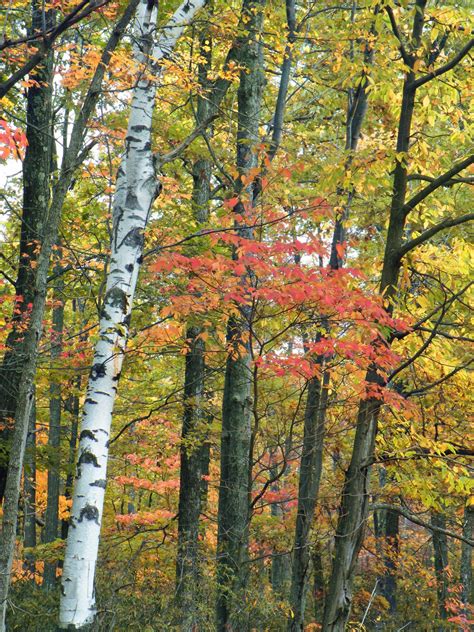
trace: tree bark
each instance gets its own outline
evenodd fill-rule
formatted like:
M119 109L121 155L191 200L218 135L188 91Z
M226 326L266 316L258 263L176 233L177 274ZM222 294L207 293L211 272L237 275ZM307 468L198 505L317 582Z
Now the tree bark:
M461 547L460 578L462 587L461 598L464 608L464 614L468 620L472 610L473 597L472 582L473 569L472 568L472 546L466 542L462 542ZM464 510L463 535L467 540L472 540L474 527L474 507L471 505L467 505Z
M432 535L434 562L434 567L436 580L439 618L444 621L448 618L448 612L446 607L446 603L448 596L448 578L446 572L448 565L448 546L446 534L434 529ZM435 512L431 516L431 524L435 527L446 530L446 517L443 513ZM445 629L443 625L437 627L441 632Z
M51 159L52 97L53 58L51 51L32 76L36 83L27 89L26 134L28 142L23 163L23 198L20 239L18 272L15 286L16 296L13 314L11 319L12 329L7 338L6 345L7 349L0 370L0 441L4 448L0 450L0 503L4 495L8 467L9 443L12 437L12 423L17 409L19 389L24 359L24 336L23 329L29 318L34 297L35 281L35 269L41 245L46 220L49 201ZM44 13L39 0L34 0L32 11L32 32L43 29L43 18L50 28L53 24L53 13L49 11Z
M25 548L31 548L35 547L37 542L36 525L36 406L33 404L30 420L26 444L25 456L24 481L24 538L23 540ZM25 567L28 572L32 574L33 580L36 568L34 556L25 553Z
M182 632L191 632L200 626L199 609L199 587L201 575L199 552L200 517L207 500L207 485L203 478L209 471L209 446L206 440L207 415L204 404L205 390L205 343L200 335L204 330L201 324L197 322L188 326L186 336L189 347L185 360L184 393L184 409L182 435L180 450L180 483L178 521L178 538L176 572L176 595L180 616L180 623ZM193 194L192 201L194 214L197 224L202 226L208 221L212 164L208 158L200 158L193 164ZM208 28L204 28L200 35L200 55L204 61L198 66L198 78L201 89L206 92L210 89L210 83L207 77L211 62L211 35ZM196 124L201 125L209 118L209 94L199 95L197 101Z
M62 578L62 593L60 605L60 624L61 628L84 629L95 619L94 581L105 492L110 429L114 404L128 335L133 299L143 252L144 232L152 205L160 190L151 147L152 116L157 88L156 81L140 79L134 87L124 157L118 171L113 211L110 270L107 276L106 290L99 325L99 335L89 379L79 439L79 453L73 499L73 504ZM152 39L156 24L156 9L146 0L142 0L136 22L140 47L136 47L135 54L139 62L148 63L150 54L155 62L170 54L185 27L204 4L204 0L186 1L178 8L155 46Z
M252 375L250 364L250 333L251 307L247 305L240 308L240 317L230 317L227 332L228 357L226 364L222 414L221 461L218 514L217 575L216 623L218 632L245 631L249 626L244 597L247 574L249 508L249 474L252 401L251 397ZM256 146L259 141L260 113L264 80L262 34L264 0L246 3L243 12L247 36L241 43L241 62L245 69L241 71L238 95L237 168L240 177L259 164ZM255 197L255 180L245 190L239 176L235 183L236 194L248 198L245 204L241 199L235 208L235 212L246 218L250 223ZM244 228L236 220L235 225L238 236L248 239L253 237L252 229ZM244 284L249 282L248 277L242 280Z
M290 603L293 614L288 623L288 632L298 632L304 628L304 617L310 567L310 546L309 539L319 487L322 469L324 437L329 374L324 373L324 386L320 377L313 377L308 383L308 391L305 410L304 423L303 445L300 466L297 515L292 567L292 578L290 598ZM318 358L317 363L322 366L322 360Z
M47 489L47 505L45 515L45 525L43 533L44 543L52 542L58 537L60 480L60 450L61 428L61 387L53 373L53 378L50 385L50 394L49 413L50 411L48 442L49 453ZM63 277L59 274L53 296L54 304L53 308L51 346L51 360L53 372L55 368L54 363L58 361L62 351L62 341L64 317ZM56 562L45 563L43 578L43 587L47 590L54 589L56 582ZM57 273L61 273L61 267L59 263L55 268Z
M39 344L41 337L47 290L48 272L52 250L57 238L62 208L75 170L78 165L78 157L81 150L87 123L99 98L102 82L107 64L134 12L138 0L131 0L114 29L108 41L96 70L81 108L78 112L72 129L70 142L63 155L60 174L54 187L52 199L48 211L48 223L43 232L41 246L37 259L32 306L28 326L25 333L21 356L22 370L16 403L15 420L11 441L11 450L5 486L5 496L3 510L2 531L0 541L0 632L4 632L7 600L15 547L19 493L27 433L31 411L34 401L34 387Z
M295 534L290 602L293 615L288 620L288 632L295 632L303 630L310 556L309 555L309 537L318 495L321 476L330 369L324 371L324 384L322 388L318 378L313 378L308 386L302 454L301 458L297 516ZM346 169L350 168L353 153L357 148L361 130L367 109L367 92L368 80L364 74L356 90L350 90L347 104L345 149L348 153ZM333 270L341 269L345 261L339 247L345 241L345 224L349 215L353 194L350 190L346 192L340 189L338 195L346 194L347 198L342 215L336 219L332 240L329 267ZM368 69L373 63L373 48L365 47L364 62ZM323 360L316 358L315 365L323 369ZM316 398L315 387L319 391Z

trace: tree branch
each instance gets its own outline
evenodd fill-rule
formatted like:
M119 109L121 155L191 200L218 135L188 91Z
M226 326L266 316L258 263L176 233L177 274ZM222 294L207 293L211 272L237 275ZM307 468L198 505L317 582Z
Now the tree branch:
M474 44L474 38L473 38L448 62L442 66L426 75L415 80L412 84L412 86L415 90L421 86L435 78L444 74L455 67L470 51Z
M439 188L446 185L454 176L471 165L474 161L474 154L472 154L462 161L456 164L448 171L434 179L425 187L417 193L402 207L402 212L405 217L416 206L423 201L426 197Z
M396 21L392 8L387 5L385 8L389 18L391 24L392 30L399 43L399 48L402 58L406 65L411 66L412 60L404 45L403 38Z
M393 510L413 523L423 527L432 532L438 532L457 540L464 542L470 546L474 546L474 541L456 533L433 525L422 520L417 516L398 506L384 503L371 506L370 508L372 511L381 510Z
M86 17L94 11L106 5L111 0L102 0L99 2L87 0L83 0L66 18L47 35L43 33L38 33L37 38L42 37L43 39L40 50L39 50L29 58L27 62L16 71L6 80L0 84L0 98L4 97L15 84L24 77L44 58L56 39L65 31L72 26ZM21 43L21 40L13 42L5 41L0 45L0 50L14 44Z
M403 244L399 251L400 259L413 249L422 244L438 233L443 230L469 221L474 220L474 213L468 213L464 215L456 218L446 218L442 221L421 233L418 237L414 238Z

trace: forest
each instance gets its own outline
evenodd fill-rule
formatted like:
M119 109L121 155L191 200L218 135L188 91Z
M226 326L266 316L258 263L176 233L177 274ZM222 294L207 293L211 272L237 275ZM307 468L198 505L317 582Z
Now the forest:
M472 551L474 522L472 405L473 189L473 5L467 0L122 0L2 0L0 20L0 632L108 631L123 632L469 632L474 627Z

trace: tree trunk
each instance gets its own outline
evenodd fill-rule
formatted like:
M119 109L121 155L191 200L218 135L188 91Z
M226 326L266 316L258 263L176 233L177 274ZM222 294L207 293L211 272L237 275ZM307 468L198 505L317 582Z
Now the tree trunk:
M223 399L221 449L221 467L218 514L217 577L216 619L218 632L245 632L248 625L244 594L247 576L249 509L249 474L252 402L251 398L252 378L250 363L250 329L251 309L249 305L240 308L240 316L229 318L227 334L228 355L226 367ZM245 69L240 74L238 97L237 167L240 176L259 165L256 146L259 141L260 112L263 88L263 48L261 40L264 0L247 3L243 10L248 35L241 45L241 62ZM255 180L244 190L240 177L235 182L236 193L248 200L245 205L241 199L235 208L235 212L246 218L250 224L255 196ZM238 235L247 239L252 238L252 229L244 228L236 220L235 224ZM248 277L241 282L249 283Z
M51 158L52 96L53 57L50 51L42 64L38 66L32 76L38 83L29 87L27 91L26 134L28 142L23 163L23 199L20 240L19 263L15 288L16 298L12 319L12 330L9 334L6 343L7 351L4 356L0 371L0 438L6 449L0 450L0 503L4 495L8 465L8 445L12 435L12 421L15 416L18 403L19 387L24 359L24 326L29 317L34 297L35 279L35 266L39 254L43 230L49 228L43 224L46 222L49 198ZM49 11L45 13L39 0L34 0L32 11L32 26L31 31L42 30L44 20L48 29L53 26L53 13Z
M5 495L3 511L2 530L0 541L0 632L4 632L7 600L11 570L14 556L19 494L26 439L29 421L34 399L34 387L39 344L41 337L47 290L47 283L50 259L53 247L57 240L61 212L78 160L87 123L99 97L100 89L107 64L135 10L137 0L132 0L115 27L105 48L81 108L77 114L71 134L70 143L63 155L60 174L53 190L53 196L48 212L48 225L43 232L41 247L37 261L31 313L26 331L22 348L22 371L19 385L11 450L5 486ZM48 126L48 134L52 127Z
M323 629L328 632L344 632L348 621L352 600L352 582L357 559L363 540L367 516L370 466L372 460L377 430L377 419L381 403L377 399L368 398L360 402L356 425L356 430L350 464L346 474L341 499L335 543L335 551L323 622ZM407 162L405 158L408 151L415 100L414 70L415 56L410 56L411 65L404 82L397 141L397 152L405 157L395 165L389 225L386 242L380 291L389 303L388 312L393 310L392 302L396 293L401 263L400 252L406 218L404 207L407 188ZM417 0L411 41L413 50L419 49L423 27L426 0ZM384 387L384 381L373 366L367 373L366 382L376 386Z
M48 443L50 449L49 456L47 490L47 504L45 516L45 525L43 535L44 543L53 542L58 536L58 528L59 520L58 516L60 487L60 449L61 427L61 386L53 376L50 387L50 400L49 409L50 413ZM55 369L54 363L59 359L62 350L62 341L64 317L63 290L64 284L61 274L57 280L57 284L53 296L54 303L53 310L51 345L51 358L53 373ZM48 590L53 589L56 582L56 562L45 563L43 579L43 587ZM61 273L61 267L59 263L55 268L56 273Z
M60 627L78 629L87 627L95 617L94 581L105 492L110 429L115 398L128 335L133 299L142 257L144 234L152 204L159 193L160 185L157 179L151 145L152 117L156 93L156 81L139 80L134 87L124 157L118 171L114 204L110 267L99 325L99 339L96 346L88 384L79 440L79 452L71 518L62 577L62 593L60 605ZM186 1L178 8L157 44L153 48L152 39L156 26L156 9L146 0L140 3L137 27L141 48L136 47L135 54L139 61L149 64L148 53L156 61L170 54L184 28L203 5L204 1Z
M189 347L185 360L184 393L184 409L181 447L180 452L180 484L178 522L178 538L176 570L176 595L180 616L180 624L182 632L190 632L200 625L198 607L200 600L199 596L200 570L199 549L200 517L207 500L207 485L203 478L209 471L209 446L206 440L207 413L203 405L205 382L205 342L200 336L204 328L198 323L188 327L186 335ZM198 225L204 225L208 219L212 163L207 158L199 158L193 165L193 202L194 215ZM207 77L211 61L211 34L206 27L200 35L200 55L205 61L199 65L198 74L200 88L206 91L210 86ZM209 116L209 99L207 94L198 96L196 123L201 126Z
M310 567L310 544L309 539L322 470L323 450L329 374L325 373L323 386L319 377L314 377L309 381L304 420L303 446L300 467L298 498L298 505L292 567L292 580L290 598L290 603L293 615L288 624L288 632L298 632L304 628L304 617ZM318 365L323 362L319 358Z
M472 577L473 573L472 564L472 546L465 542L462 541L461 548L460 578L462 587L461 598L464 608L463 612L467 619L469 619L472 611L473 596L472 585ZM472 540L474 525L474 507L471 505L466 505L464 512L463 535L466 539Z
M382 520L382 532L384 541L382 546L384 565L384 573L379 582L380 588L380 593L387 601L389 605L389 613L393 618L397 610L396 589L396 578L397 560L399 552L399 523L400 517L398 512L390 510L379 510L384 514Z
M446 572L448 565L448 546L446 534L436 530L432 530L432 537L434 560L434 566L436 578L438 606L439 619L444 620L448 619L448 612L446 608L446 603L448 596L448 578ZM431 524L436 528L446 529L446 516L442 513L436 512L431 515ZM444 624L438 627L440 632L444 631Z
M314 614L316 622L320 622L322 620L326 591L326 584L324 574L322 551L322 546L318 543L314 548L312 555L313 577L313 582Z
M36 531L36 406L33 404L30 420L26 444L25 457L24 480L24 548L34 548L37 542ZM25 568L31 575L33 580L36 568L34 556L25 553Z
M297 515L293 561L292 582L290 601L293 615L288 622L288 631L295 632L303 629L308 574L309 570L309 537L317 500L322 469L322 460L330 370L324 371L324 385L321 391L321 406L313 401L315 397L310 381L307 397L303 443L303 451L301 459ZM367 109L367 88L368 82L364 74L356 90L350 90L347 106L345 150L349 152L345 168L349 170L352 160L352 153L356 151L362 126ZM333 270L341 269L344 262L339 246L345 241L345 229L344 225L348 218L353 195L352 191L344 191L340 188L338 195L346 194L347 198L342 215L336 219L332 240L329 267ZM365 47L364 62L368 68L373 62L373 48ZM306 419L315 404L314 420ZM322 367L322 359L316 359L315 364Z

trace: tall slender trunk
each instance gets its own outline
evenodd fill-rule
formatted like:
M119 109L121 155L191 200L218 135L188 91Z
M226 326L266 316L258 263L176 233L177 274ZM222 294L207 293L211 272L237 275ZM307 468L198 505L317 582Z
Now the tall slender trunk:
M53 296L54 303L53 307L51 345L51 359L53 371L53 377L50 387L50 402L49 406L50 416L49 423L48 446L50 450L50 459L48 468L47 491L47 505L45 515L45 525L43 533L44 542L52 542L58 537L60 480L61 399L61 387L54 375L54 363L58 361L62 350L62 341L64 318L63 290L64 286L60 263L54 269L59 274ZM56 581L56 562L45 563L43 579L43 587L48 590L54 588Z
M389 509L379 511L383 514L381 518L381 534L383 538L382 552L384 565L384 573L379 582L380 589L380 593L387 601L389 605L389 614L394 616L397 608L396 589L396 578L397 560L399 552L399 527L400 517L398 512Z
M298 632L304 628L304 617L311 559L309 537L313 519L322 470L324 436L329 377L329 373L325 371L323 381L318 377L313 377L308 383L308 389L304 419L303 445L300 466L297 515L292 568L292 579L290 599L293 614L288 623L288 630L292 632ZM317 363L322 366L322 360L318 359Z
M320 622L323 616L326 588L326 583L324 573L322 550L322 546L318 543L314 548L312 555L313 581L314 616L316 621Z
M60 605L60 627L80 629L88 626L95 617L94 581L105 492L110 429L114 404L128 335L133 299L142 257L144 234L151 207L160 190L151 147L152 118L157 88L156 81L140 79L134 87L124 156L118 172L114 202L110 265L99 326L99 339L96 346L88 384L79 440L79 453L73 499L73 504L62 578L62 593ZM187 0L178 8L155 46L152 40L156 25L156 9L146 0L140 3L136 24L140 46L135 48L135 55L140 62L149 63L149 54L155 62L170 54L185 27L204 4L204 0L196 1Z
M37 83L29 87L27 91L26 122L26 136L28 142L23 163L23 202L20 234L19 263L15 287L16 298L12 320L12 329L8 336L6 343L7 350L0 368L0 441L7 444L7 450L0 450L0 503L3 498L5 489L8 465L8 445L12 437L12 424L17 408L20 383L24 359L24 327L29 318L34 297L35 283L35 269L41 245L47 214L50 192L52 105L53 56L50 51L42 64L37 67L32 77ZM49 11L45 13L39 0L34 0L32 7L32 22L31 31L42 30L45 21L48 29L53 25L53 13Z
M32 408L26 444L25 456L24 481L24 534L23 541L25 549L35 547L37 542L36 523L36 407L34 404ZM34 576L36 568L34 556L27 553L25 556L25 569Z
M203 479L209 470L209 446L206 440L207 413L203 404L205 384L205 343L200 335L203 331L202 325L197 322L188 326L186 336L189 347L185 360L184 393L184 409L181 447L180 452L180 482L178 524L178 539L176 569L176 596L180 614L180 624L183 632L190 632L199 626L199 585L201 576L199 554L200 517L207 500L207 485ZM212 164L208 158L200 158L193 164L193 192L192 201L195 219L200 226L207 222L209 214L210 183L212 168ZM207 76L211 62L211 35L207 27L200 33L200 55L204 61L199 65L198 72L199 85L205 92L210 86ZM202 125L209 116L209 98L207 94L198 96L196 119L197 125Z
M437 593L439 618L444 621L448 618L448 612L446 607L446 603L448 596L448 578L446 573L448 565L448 550L447 535L437 530L433 530L432 535L434 566L436 578ZM434 512L431 517L431 524L436 528L446 529L446 517L444 513ZM437 627L442 632L444 629L444 624Z
M360 401L356 425L356 430L350 464L346 474L341 499L335 543L335 549L328 595L326 602L323 623L323 629L328 632L344 632L349 617L352 600L352 581L359 551L362 545L367 517L370 464L373 456L380 402L371 398ZM404 207L407 188L407 161L405 157L409 148L411 126L415 102L414 70L415 56L410 56L410 68L405 77L397 140L397 150L404 158L395 165L389 225L386 242L380 291L391 304L396 292L401 263L399 252L403 241L403 231L406 219ZM426 0L417 0L411 40L413 51L419 48L423 28ZM366 374L366 383L384 387L384 381L374 366ZM389 314L394 307L389 306Z
M320 385L320 379L315 377L310 382L308 387L299 482L297 520L296 520L290 601L292 614L288 622L288 632L296 632L304 628L304 618L310 565L309 538L318 495L321 476L330 369L324 371L324 386ZM356 90L350 90L347 107L345 148L348 153L345 169L349 169L358 144L361 130L367 109L367 88L368 82L364 74ZM340 189L337 194L347 196L343 212L336 220L332 240L329 267L333 270L341 269L344 262L339 246L345 241L345 223L348 218L354 192ZM367 68L373 63L373 48L366 46L364 61ZM315 365L323 369L323 359L315 358ZM353 6L353 18L355 10Z
M466 542L463 541L461 545L460 579L462 587L461 600L464 608L463 611L466 618L469 618L472 608L473 600L473 587L472 578L473 574L472 561L472 546ZM463 536L467 539L472 540L474 527L474 507L471 505L466 505L464 512L463 529Z
M252 373L250 365L250 332L251 306L245 306L240 309L240 317L230 317L227 332L228 356L226 364L222 416L221 455L221 467L218 514L217 581L216 619L218 632L245 631L248 626L244 592L248 570L249 475L252 399ZM248 34L242 43L241 62L245 69L241 71L238 95L237 168L240 177L259 164L256 146L259 140L260 113L264 79L262 35L264 0L257 0L249 3L244 9ZM247 200L242 200L235 206L235 211L251 223L255 192L255 181L245 189L239 176L235 184L236 192ZM235 226L238 235L247 239L252 238L253 232L236 221ZM242 282L249 283L248 276Z
M46 300L49 265L52 251L57 239L62 208L75 170L79 163L78 157L82 147L86 126L98 100L101 86L107 64L135 10L138 0L130 0L129 4L115 26L103 52L81 108L77 113L71 134L69 146L64 150L60 173L53 189L52 199L48 211L48 224L43 231L42 239L35 269L35 279L31 312L24 338L21 357L22 363L21 378L19 384L14 427L11 440L11 450L5 485L5 494L3 510L2 531L0 541L0 632L4 632L7 598L14 553L20 484L29 421L34 399L34 388L37 360Z

